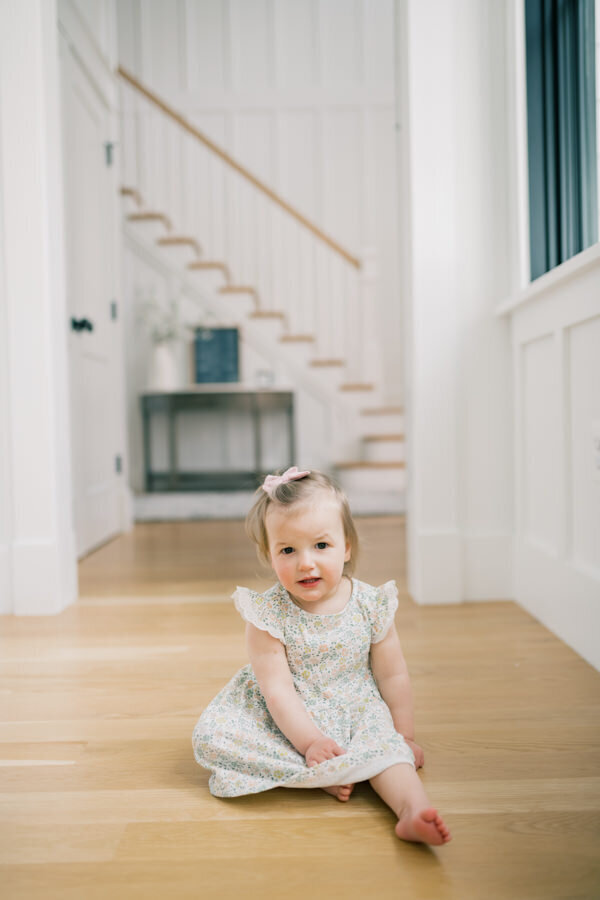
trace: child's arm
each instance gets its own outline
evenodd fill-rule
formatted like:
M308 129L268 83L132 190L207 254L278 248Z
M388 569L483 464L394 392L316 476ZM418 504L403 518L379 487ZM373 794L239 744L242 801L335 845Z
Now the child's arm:
M424 760L422 748L414 742L414 723L412 690L409 675L396 628L393 624L382 641L372 644L370 649L371 667L382 697L390 709L395 729L403 736L414 752L417 768L423 765Z
M261 630L250 624L246 625L246 640L252 668L270 713L278 727L288 739L305 758L308 766L312 766L346 752L335 742L320 731L311 719L301 698L295 688L283 644L267 632Z

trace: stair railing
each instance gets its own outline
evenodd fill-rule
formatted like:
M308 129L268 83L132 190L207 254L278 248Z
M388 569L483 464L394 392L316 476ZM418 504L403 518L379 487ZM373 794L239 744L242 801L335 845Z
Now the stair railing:
M122 183L139 191L147 210L165 214L180 234L198 239L204 259L225 262L236 285L255 288L260 313L283 314L285 330L289 335L314 337L314 357L322 361L343 360L345 381L357 384L376 377L377 351L374 340L375 270L372 262L363 268L357 258L245 168L183 116L123 68L119 67L122 89Z

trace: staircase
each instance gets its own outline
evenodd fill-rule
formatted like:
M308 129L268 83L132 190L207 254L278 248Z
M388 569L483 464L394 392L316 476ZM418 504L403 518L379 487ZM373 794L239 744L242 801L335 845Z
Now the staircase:
M362 262L296 211L121 67L122 105L124 235L185 284L187 293L217 321L240 326L243 339L277 371L279 378L293 385L300 399L304 393L323 405L331 426L327 467L347 491L356 513L400 512L404 509L405 460L403 408L383 404L377 340L372 324L377 282L372 252L365 251Z

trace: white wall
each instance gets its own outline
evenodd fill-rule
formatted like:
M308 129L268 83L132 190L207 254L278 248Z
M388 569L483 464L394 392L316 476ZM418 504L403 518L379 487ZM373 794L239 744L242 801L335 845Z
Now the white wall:
M412 0L399 0L396 7L399 48L400 155L401 187L411 198L402 226L402 252L407 274L403 289L406 307L405 339L408 455L408 535L410 592L419 603L444 603L512 597L512 542L511 375L508 325L494 318L494 309L509 287L509 224L507 203L508 153L506 134L506 86L505 33L502 5L478 0L432 0L426 4Z
M67 322L65 296L56 4L51 0L8 0L0 5L0 263L0 416L2 436L0 446L0 613L39 614L58 612L76 598L76 573L72 511L66 342Z
M398 255L395 159L393 9L392 0L235 0L119 0L119 61L292 204L359 257L365 248L377 248L381 290L377 309L379 339L384 363L384 397L390 401L402 400L401 311L398 295ZM164 202L176 223L187 220L187 198L165 177ZM138 177L126 147L124 179L144 179L143 171ZM145 169L152 166L152 152L146 152ZM208 242L208 235L196 234L200 241Z

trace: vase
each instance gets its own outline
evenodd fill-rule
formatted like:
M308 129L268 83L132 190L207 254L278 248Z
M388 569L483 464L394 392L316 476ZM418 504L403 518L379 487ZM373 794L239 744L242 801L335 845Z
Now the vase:
M169 391L180 387L180 383L175 344L168 342L165 342L154 345L151 359L149 377L149 388L153 390Z

